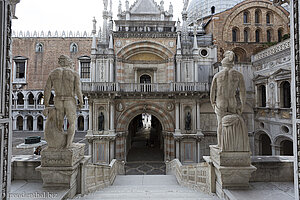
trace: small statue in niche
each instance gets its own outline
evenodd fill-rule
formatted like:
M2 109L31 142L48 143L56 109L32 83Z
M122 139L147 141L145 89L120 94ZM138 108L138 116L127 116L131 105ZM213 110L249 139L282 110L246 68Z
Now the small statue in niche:
M101 112L98 118L98 130L100 131L104 130L104 116L103 112Z
M188 112L185 120L185 130L191 130L191 116L190 112Z

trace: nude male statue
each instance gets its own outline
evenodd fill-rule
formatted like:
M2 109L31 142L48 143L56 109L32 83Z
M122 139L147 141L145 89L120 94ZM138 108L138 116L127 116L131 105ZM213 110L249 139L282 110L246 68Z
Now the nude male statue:
M54 105L56 110L56 119L58 131L59 130L63 132L64 117L66 116L69 123L69 127L67 132L66 147L67 148L72 146L72 144L75 132L76 112L76 101L75 96L76 94L79 100L79 106L78 104L79 110L83 104L83 96L81 91L81 87L80 80L78 73L74 69L74 65L72 61L69 57L63 55L59 57L58 62L60 66L52 71L49 76L44 90L45 102L45 108L49 107L49 101L51 93L52 88L54 89L55 93L54 101Z
M225 56L221 63L224 68L214 76L212 83L210 96L210 100L213 108L217 116L218 126L217 132L218 146L219 147L221 146L222 134L222 118L227 115L236 114L241 115L242 113L246 98L246 92L244 79L242 74L236 70L232 69L234 64L234 56L235 58L234 52L230 51L226 51L224 55ZM239 89L239 99L240 103L237 102L236 93Z

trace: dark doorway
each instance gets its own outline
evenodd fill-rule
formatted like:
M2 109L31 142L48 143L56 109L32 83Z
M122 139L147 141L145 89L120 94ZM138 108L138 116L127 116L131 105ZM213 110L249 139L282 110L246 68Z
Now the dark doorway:
M129 126L127 144L128 153L127 156L126 170L126 174L130 175L145 174L165 174L165 168L163 150L162 126L159 120L154 116L147 113L144 113L137 116L130 122Z

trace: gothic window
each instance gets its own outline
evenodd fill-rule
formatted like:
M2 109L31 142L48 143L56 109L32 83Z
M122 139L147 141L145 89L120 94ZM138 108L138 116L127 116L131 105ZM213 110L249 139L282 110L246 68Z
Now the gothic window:
M280 144L280 155L283 156L293 156L293 142L289 140L283 140Z
M84 131L84 120L83 116L79 116L77 122L77 130L80 131Z
M249 31L250 30L246 29L244 31L244 42L249 42Z
M260 85L258 89L259 95L258 93L259 97L259 107L266 107L266 89L265 85Z
M38 96L38 103L37 101L38 105L43 105L44 103L44 96L41 92Z
M271 141L268 135L264 133L265 134L261 134L259 138L259 154L262 155L272 155L271 142Z
M17 100L17 105L24 105L24 96L20 91L17 95L18 99Z
M51 91L51 95L49 101L49 105L54 105L54 96L52 92Z
M30 91L30 94L28 96L28 105L34 105L34 96Z
M41 43L37 43L36 45L35 52L43 52L43 44Z
M256 43L259 43L260 41L260 31L258 28L255 32L255 39Z
M70 46L70 51L71 53L75 53L78 52L78 45L76 43L72 43Z
M281 95L282 107L285 108L290 108L291 106L291 92L290 83L287 81L285 81L281 83Z
M271 30L267 30L267 42L271 42L272 38L271 34Z
M244 24L250 23L249 22L249 12L245 11L243 15L243 20Z
M260 23L260 20L261 16L260 18L261 11L260 10L256 10L255 13L255 23L258 24Z
M27 119L27 129L28 131L32 131L33 129L33 117L32 116L28 116Z
M38 131L43 131L43 128L44 120L42 116L39 116L37 119L37 125Z
M282 29L278 29L278 42L281 42L282 40L283 33Z
M17 125L16 123L17 127L16 125L17 130L22 131L23 129L23 117L22 116L18 116L17 119Z

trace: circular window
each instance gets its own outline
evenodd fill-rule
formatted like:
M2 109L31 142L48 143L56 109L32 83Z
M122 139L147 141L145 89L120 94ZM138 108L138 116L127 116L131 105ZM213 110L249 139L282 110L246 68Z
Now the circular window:
M265 126L266 125L262 122L260 122L259 126L263 129Z
M206 49L202 49L200 52L201 56L205 57L208 56L208 51Z
M282 126L281 129L283 133L289 133L289 128L286 126Z

